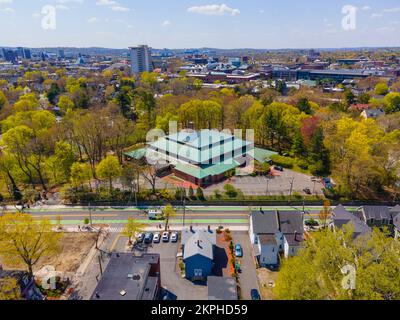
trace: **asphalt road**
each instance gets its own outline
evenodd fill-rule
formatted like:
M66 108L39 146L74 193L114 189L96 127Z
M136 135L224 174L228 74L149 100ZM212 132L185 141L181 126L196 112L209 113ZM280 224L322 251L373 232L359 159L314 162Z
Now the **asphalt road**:
M144 208L126 207L92 207L90 210L86 207L69 207L55 206L53 207L24 209L24 213L28 213L37 218L47 218L55 222L60 216L62 225L83 225L83 221L87 218L92 219L92 223L98 224L100 223L112 225L118 225L125 224L129 217L133 217L149 225L154 225L163 224L163 221L150 221L144 211ZM170 220L170 225L183 225L183 220L185 217L185 224L202 225L247 226L249 223L249 212L252 210L259 210L261 207L244 207L214 206L194 207L188 206L184 216L182 207L176 209L178 214ZM304 207L306 219L312 218L317 219L319 213L322 207ZM264 206L262 210L280 210L303 211L303 207L273 206L270 207ZM356 207L347 207L348 210L355 211ZM6 211L15 211L15 208Z

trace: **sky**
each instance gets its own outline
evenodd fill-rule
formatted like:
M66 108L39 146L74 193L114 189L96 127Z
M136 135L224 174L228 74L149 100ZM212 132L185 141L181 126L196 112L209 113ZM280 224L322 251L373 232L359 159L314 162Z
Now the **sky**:
M309 0L181 0L0 0L0 46L49 47L91 47L124 48L141 44L147 44L154 48L195 48L208 47L228 49L243 48L276 49L289 48L326 48L400 46L400 0L337 0L331 1Z

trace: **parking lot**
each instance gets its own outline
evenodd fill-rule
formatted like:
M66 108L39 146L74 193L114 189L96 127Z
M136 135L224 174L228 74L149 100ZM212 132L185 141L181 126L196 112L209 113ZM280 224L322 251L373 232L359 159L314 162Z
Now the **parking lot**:
M323 195L323 187L322 183L312 181L310 176L290 170L285 169L283 172L275 172L273 177L258 176L256 177L244 176L246 177L237 176L218 184L212 185L204 190L205 195L212 195L216 189L223 193L225 184L230 184L242 191L244 195L251 196L283 195L289 195L292 188L292 193L299 193L306 196L304 189L308 188L312 194L319 195Z
M161 272L162 298L163 298L167 295L169 299L176 300L207 300L208 296L207 286L193 284L193 283L181 277L177 272L177 255L180 250L180 243L153 243L148 245L144 244L138 245L134 251L137 255L145 252L150 253L156 253L160 254Z

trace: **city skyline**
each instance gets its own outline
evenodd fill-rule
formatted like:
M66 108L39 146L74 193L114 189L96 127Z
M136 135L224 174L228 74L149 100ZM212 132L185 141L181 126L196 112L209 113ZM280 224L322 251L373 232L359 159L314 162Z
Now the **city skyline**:
M400 46L397 34L400 30L400 6L396 0L374 1L337 1L333 4L321 4L314 0L308 0L301 3L290 3L286 0L279 3L266 3L260 0L253 0L251 7L238 0L217 2L182 1L142 3L137 1L89 0L61 0L26 2L19 0L0 0L0 28L7 31L0 34L0 46L49 47L80 47L125 48L141 44L147 44L154 48L200 48L204 47L226 49L250 48L256 49L345 48L374 47L395 47ZM350 5L356 9L355 29L345 30L342 25L342 21L346 14L342 11L344 7ZM56 9L55 29L42 27L43 20L48 12L48 6Z

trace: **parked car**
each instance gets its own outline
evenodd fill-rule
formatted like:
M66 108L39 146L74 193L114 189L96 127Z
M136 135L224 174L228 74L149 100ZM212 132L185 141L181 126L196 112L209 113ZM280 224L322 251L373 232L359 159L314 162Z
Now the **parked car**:
M178 242L179 238L179 233L177 232L173 232L171 235L171 242L174 243Z
M156 243L160 243L161 239L161 234L159 233L155 233L153 238L153 242Z
M136 241L138 243L143 243L145 236L143 233L141 233L137 236Z
M240 244L237 244L235 247L235 256L238 257L243 257L243 252L242 248Z
M148 244L152 243L154 235L152 234L154 233L149 233L151 232L147 233L146 232L144 239L144 243Z
M257 289L252 289L251 292L251 296L252 300L261 300L260 294L259 293Z
M312 219L308 220L306 220L305 223L306 226L314 227L318 227L319 225L319 224L316 220Z
M312 193L310 189L309 188L305 188L304 190L303 188L303 192L309 195L313 194Z
M170 236L169 232L163 232L162 239L163 242L169 242L170 238Z
M275 166L274 169L278 171L283 172L284 170L282 166Z

